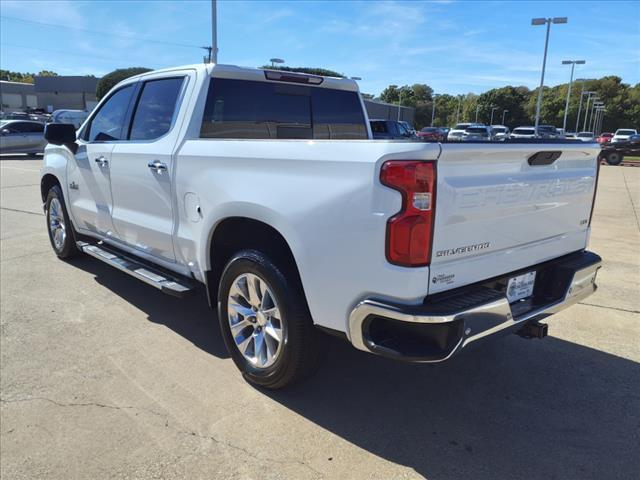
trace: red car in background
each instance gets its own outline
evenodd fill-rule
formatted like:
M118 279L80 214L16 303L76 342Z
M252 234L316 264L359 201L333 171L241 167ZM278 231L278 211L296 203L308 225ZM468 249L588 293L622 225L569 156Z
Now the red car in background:
M606 132L607 133L602 133L596 138L597 143L601 144L605 144L610 143L612 139L614 135L615 134Z
M419 131L415 133L421 140L428 141L433 141L440 142L444 141L446 137L444 133L440 128L434 127L424 127Z

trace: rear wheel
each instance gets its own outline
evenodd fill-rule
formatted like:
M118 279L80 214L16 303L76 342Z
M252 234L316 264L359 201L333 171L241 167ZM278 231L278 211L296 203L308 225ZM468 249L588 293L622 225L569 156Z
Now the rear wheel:
M622 154L616 151L612 151L612 152L607 153L605 158L607 163L610 165L618 165L622 162L624 158Z
M280 267L265 254L255 250L244 250L235 255L226 266L220 282L218 316L225 343L234 362L249 382L258 386L274 389L282 388L301 380L314 372L319 362L319 334L313 325L302 291L296 279L284 274L285 266Z
M65 259L73 257L79 252L75 243L75 235L66 208L61 190L58 185L54 185L50 189L47 195L45 206L45 212L48 230L49 238L54 251L59 258Z

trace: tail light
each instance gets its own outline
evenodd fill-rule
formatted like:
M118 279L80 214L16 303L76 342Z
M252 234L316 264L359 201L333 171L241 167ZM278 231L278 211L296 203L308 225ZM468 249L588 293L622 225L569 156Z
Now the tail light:
M398 265L412 267L426 266L430 263L435 209L435 202L436 170L434 162L416 161L394 161L386 161L382 166L380 178L382 184L399 191L402 196L402 209L387 222L386 253L387 260L391 263Z

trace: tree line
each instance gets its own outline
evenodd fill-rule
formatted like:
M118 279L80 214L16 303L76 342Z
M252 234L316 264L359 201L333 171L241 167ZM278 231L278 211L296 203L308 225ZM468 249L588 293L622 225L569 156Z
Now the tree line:
M493 89L478 95L473 93L458 95L441 94L436 96L434 126L452 126L459 122L478 122L489 124L492 110L494 108L493 124L501 124L503 113L506 109L504 124L511 128L534 124L538 89L531 90L524 86L507 86ZM640 128L640 83L633 86L622 82L619 76L606 76L599 79L587 79L575 81L572 86L567 122L567 131L575 131L581 93L585 91L594 91L606 107L602 131L614 131L618 128ZM403 85L389 85L375 100L416 108L414 122L417 129L431 125L434 94L433 89L426 84ZM563 123L568 84L563 84L552 87L544 87L541 111L541 124L549 124L561 128ZM584 95L578 131L583 130L587 95Z

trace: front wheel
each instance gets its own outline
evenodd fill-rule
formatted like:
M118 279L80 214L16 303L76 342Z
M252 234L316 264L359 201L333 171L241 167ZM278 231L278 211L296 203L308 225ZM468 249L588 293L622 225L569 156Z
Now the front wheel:
M220 280L218 318L226 346L234 362L249 382L258 386L273 389L279 389L299 381L313 373L318 364L320 350L319 345L319 334L313 325L301 287L286 265L279 266L264 253L254 250L245 250L236 254L227 265ZM289 270L288 274L282 273Z
M54 185L50 189L47 195L45 206L45 212L50 242L57 256L62 259L70 258L74 256L79 252L76 245L74 232L65 205L62 192L58 185Z

